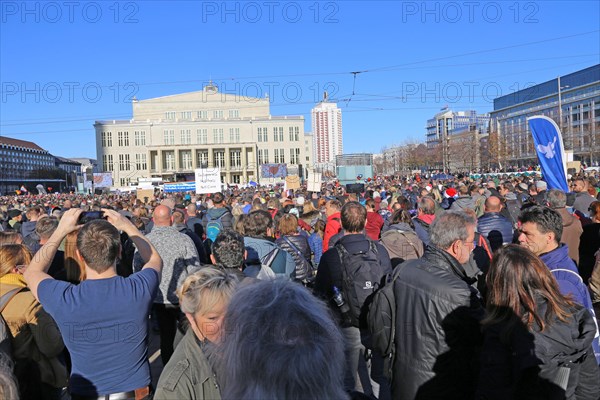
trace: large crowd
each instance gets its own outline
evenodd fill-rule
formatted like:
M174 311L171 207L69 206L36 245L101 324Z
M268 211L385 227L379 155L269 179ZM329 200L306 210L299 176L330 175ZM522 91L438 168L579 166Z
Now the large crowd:
M423 176L378 177L359 188L324 182L321 192L308 192L305 186L292 191L280 186L237 188L210 194L156 192L154 198L137 198L135 194L31 194L0 197L0 398L12 399L384 399L600 399L600 337L596 317L600 304L600 182L597 176L577 175L569 179L569 192L550 188L537 175L495 175L434 178ZM163 369L155 388L152 384L148 345L151 329L158 331Z

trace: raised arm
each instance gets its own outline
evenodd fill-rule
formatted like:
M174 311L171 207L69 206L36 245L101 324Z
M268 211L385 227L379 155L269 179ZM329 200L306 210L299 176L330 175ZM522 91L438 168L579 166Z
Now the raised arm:
M142 269L151 268L157 271L160 277L163 263L160 256L156 250L143 234L123 215L113 210L103 209L104 215L111 224L121 231L125 232L134 243L140 256L145 264Z
M39 283L46 279L53 279L47 272L50 266L58 248L66 235L80 227L77 223L79 216L83 210L80 209L69 209L61 218L58 226L45 245L36 253L31 262L23 274L29 288L34 297L39 301L37 291Z

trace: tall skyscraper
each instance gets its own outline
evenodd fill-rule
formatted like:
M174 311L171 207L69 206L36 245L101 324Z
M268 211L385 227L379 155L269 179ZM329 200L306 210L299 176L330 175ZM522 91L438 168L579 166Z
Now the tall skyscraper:
M323 101L321 102L311 110L313 140L315 163L318 164L333 163L337 155L343 154L342 127L342 118L341 109L338 108L336 103L332 103L328 101L327 93L325 93Z

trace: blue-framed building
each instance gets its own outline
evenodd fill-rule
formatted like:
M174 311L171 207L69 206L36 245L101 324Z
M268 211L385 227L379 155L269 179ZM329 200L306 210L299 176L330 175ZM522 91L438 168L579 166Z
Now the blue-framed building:
M573 160L580 161L589 165L597 165L600 160L600 64L598 64L516 92L494 99L494 109L491 113L490 140L498 140L494 147L499 154L491 155L492 158L496 157L500 163L522 166L538 163L532 137L526 118L536 115L545 115L555 120L561 129L566 153L573 153Z

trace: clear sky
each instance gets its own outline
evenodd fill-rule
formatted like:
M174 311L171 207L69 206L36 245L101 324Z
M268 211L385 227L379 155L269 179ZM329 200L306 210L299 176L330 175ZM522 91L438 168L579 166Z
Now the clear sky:
M310 111L326 89L343 111L344 152L380 152L384 146L424 140L426 120L446 105L455 110L474 109L482 113L492 111L494 97L600 63L600 1L267 1L224 2L220 1L100 1L90 2L68 1L23 2L1 0L0 45L0 135L33 141L53 154L66 157L96 157L93 121L131 118L131 97L142 99L198 90L211 78L223 91L252 97L270 95L272 115L305 115L305 131L310 131Z

